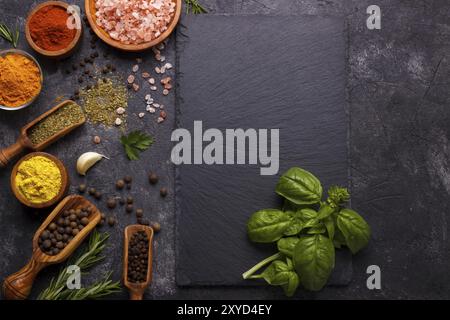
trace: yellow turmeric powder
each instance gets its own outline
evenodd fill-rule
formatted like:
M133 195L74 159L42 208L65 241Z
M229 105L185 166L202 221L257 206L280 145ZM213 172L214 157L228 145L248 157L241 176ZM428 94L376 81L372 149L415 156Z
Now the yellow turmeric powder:
M29 58L19 53L8 53L8 54L0 58L0 105L8 107L18 107L25 104L37 96L41 89L41 76L40 71L36 63Z
M57 165L53 161L46 157L40 156L34 156L24 161L19 165L17 174L15 180L16 185L25 198L34 203L38 204L47 202L55 198L58 194L62 185L62 175L60 170Z

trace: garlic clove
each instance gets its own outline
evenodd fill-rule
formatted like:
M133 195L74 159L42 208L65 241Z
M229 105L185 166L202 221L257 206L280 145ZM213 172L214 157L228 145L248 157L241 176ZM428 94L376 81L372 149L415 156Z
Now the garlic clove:
M88 152L84 153L78 158L77 163L77 172L81 175L86 175L86 172L99 161L103 158L110 159L105 156L101 154L94 152Z

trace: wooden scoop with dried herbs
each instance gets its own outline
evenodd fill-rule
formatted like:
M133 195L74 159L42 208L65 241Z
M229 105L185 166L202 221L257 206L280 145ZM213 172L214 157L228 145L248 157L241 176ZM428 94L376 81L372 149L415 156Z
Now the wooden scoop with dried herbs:
M300 284L307 290L320 291L326 284L335 264L335 248L348 247L354 255L367 245L370 237L370 227L362 217L354 211L344 207L350 196L346 188L334 186L329 189L327 199L322 201L322 186L319 180L311 173L300 168L294 167L281 176L276 187L276 192L286 200L283 210L273 209L266 209L255 212L250 218L247 225L248 235L251 241L261 243L272 243L276 242L279 252L265 259L243 274L243 279L263 279L271 285L281 286L287 296L292 296ZM258 270L270 263L262 273L255 275Z

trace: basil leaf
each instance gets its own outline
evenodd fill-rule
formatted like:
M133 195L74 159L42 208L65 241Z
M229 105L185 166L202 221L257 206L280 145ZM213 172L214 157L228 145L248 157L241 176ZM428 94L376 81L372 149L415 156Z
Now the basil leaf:
M253 242L265 243L274 242L282 237L286 229L291 225L292 219L288 214L282 211L274 209L266 209L255 212L250 218L247 224L247 228L249 237Z
M316 226L318 223L318 218L317 220L318 212L312 209L302 209L298 211L297 210L296 217L298 218L302 221L303 225L303 228L307 228Z
M290 297L294 295L299 285L300 281L300 280L296 272L292 271L289 274L287 284L282 285L282 287L287 297Z
M333 240L333 245L334 243L335 248L339 248L340 249L341 247L346 245L346 241L344 236L340 230L338 229L340 228L335 228L335 232Z
M340 230L344 236L346 244L352 253L354 254L356 253L367 245L370 237L370 227L366 222L359 214L354 211L350 209L342 209L339 213L337 217L337 225Z
M329 239L332 241L333 241L335 233L335 222L333 218L333 217L330 216L323 220L323 222L326 228L328 235Z
M322 196L322 187L319 180L314 175L307 171L297 167L293 167L281 176L276 187L276 193L282 196L292 202L299 205L308 204L313 204L319 202Z
M333 207L328 204L324 203L323 202L318 212L318 214L317 219L321 220L326 218L330 216L335 210Z
M287 236L293 236L298 234L303 228L303 222L297 216L296 212L290 211L286 211L286 212L292 219L292 221L288 228L285 230L284 235Z
M321 290L325 286L333 268L335 259L335 250L333 244L330 239L322 235L317 234L315 235L307 236L300 238L294 250L293 260L295 268L299 276L301 277L303 286L308 290L317 291Z
M326 232L327 231L325 227L322 223L318 224L318 225L311 228L307 231L307 234L322 234Z
M280 260L276 260L270 264L261 274L261 277L266 280L266 282L272 285L282 285L288 283L289 279L289 272L293 272L286 263Z
M287 256L292 258L294 249L299 239L298 237L288 237L286 238L282 238L278 240L277 245L279 251Z

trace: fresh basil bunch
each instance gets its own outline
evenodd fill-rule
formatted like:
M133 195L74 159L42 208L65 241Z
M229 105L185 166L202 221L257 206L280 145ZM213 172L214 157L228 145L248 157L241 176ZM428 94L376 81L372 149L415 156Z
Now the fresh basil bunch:
M281 286L287 296L292 296L300 284L307 290L317 291L322 289L326 284L335 264L335 248L348 247L352 253L356 253L367 245L370 237L370 227L356 211L343 207L350 197L348 189L336 186L330 187L326 201L322 201L322 187L320 182L312 173L294 166L281 176L276 187L276 193L286 199L282 210L274 209L266 209L255 212L250 218L247 225L248 235L251 241L259 243L277 243L278 253L265 259L243 274L244 279L263 279L271 285ZM255 274L258 270L269 263L271 264L260 274Z

